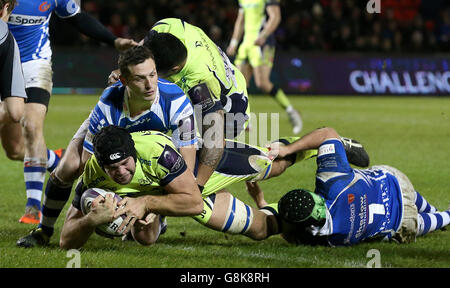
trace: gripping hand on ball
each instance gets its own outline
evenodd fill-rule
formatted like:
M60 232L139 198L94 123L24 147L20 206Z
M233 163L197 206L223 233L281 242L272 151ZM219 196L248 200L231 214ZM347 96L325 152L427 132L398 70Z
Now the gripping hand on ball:
M141 201L138 196L138 198L132 198L126 197L118 203L119 208L115 211L114 218L118 217L121 215L125 215L126 217L123 221L117 230L118 233L125 234L129 232L133 226L136 221L143 218L147 213L145 205L145 201Z
M91 205L91 209L89 213L89 217L91 218L93 226L97 226L103 224L113 221L114 217L115 208L117 207L117 201L112 194L108 193L104 198L102 195L97 196L94 200Z

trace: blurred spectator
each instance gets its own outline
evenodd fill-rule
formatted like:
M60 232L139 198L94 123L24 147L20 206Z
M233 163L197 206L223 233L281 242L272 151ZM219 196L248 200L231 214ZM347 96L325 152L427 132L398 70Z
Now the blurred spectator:
M293 50L359 52L450 52L450 0L380 0L381 13L368 13L366 7L368 0L281 0L282 22L275 34L280 49ZM96 17L119 37L128 37L138 40L142 39L154 23L163 18L170 17L177 17L200 27L222 48L229 42L238 8L238 0L154 0L150 1L134 0L107 1L103 0L82 0L82 9ZM66 26L52 24L54 43L58 45L78 45L83 46L100 45L74 32L74 37L66 37ZM59 21L55 16L51 21Z

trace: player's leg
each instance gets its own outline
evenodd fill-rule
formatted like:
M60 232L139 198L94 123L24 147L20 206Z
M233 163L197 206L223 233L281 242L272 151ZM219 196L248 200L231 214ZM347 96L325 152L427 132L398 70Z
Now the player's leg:
M256 86L263 92L272 96L281 107L286 111L293 126L293 133L297 135L301 131L303 124L300 113L293 107L288 98L280 87L273 84L270 78L275 52L275 48L268 45L262 46L264 47L255 46L253 54L254 60L252 60L251 64L253 68L253 73Z
M25 111L22 123L22 131L24 138L25 153L24 154L24 177L27 196L27 202L24 216L18 221L22 223L39 223L41 200L43 185L45 180L47 163L47 151L43 133L45 116L47 111L47 106L39 103L27 103L25 106ZM27 91L30 101L30 95L40 96L49 92L39 88L29 88Z
M5 99L1 101L3 102L0 102L0 123L19 123L23 115L24 111L24 104L25 106L24 98L20 97L8 97Z
M65 153L56 169L51 173L46 185L44 197L42 204L42 216L37 230L32 231L29 235L24 236L17 241L17 245L23 247L30 247L36 242L40 245L46 245L54 231L54 225L62 211L71 194L73 183L81 174L84 167L83 164L86 156L83 156L83 143L89 123L87 118L81 126L69 144ZM36 238L45 238L47 242L43 243L35 241ZM41 234L45 234L46 237L42 237Z
M442 228L450 224L450 208L449 210L441 212L431 213L418 213L418 223L417 236L420 236Z
M249 206L225 191L211 195L204 200L204 213L194 217L197 221L214 230L234 234L242 234L254 240L262 240L279 233L278 215L276 203L258 210Z
M1 133L1 139L2 145L6 153L6 155L10 160L23 161L24 157L24 141L22 135L22 129L20 123L9 123L5 124L2 124Z
M425 199L419 192L415 191L415 204L417 208L419 213L435 213L439 211Z

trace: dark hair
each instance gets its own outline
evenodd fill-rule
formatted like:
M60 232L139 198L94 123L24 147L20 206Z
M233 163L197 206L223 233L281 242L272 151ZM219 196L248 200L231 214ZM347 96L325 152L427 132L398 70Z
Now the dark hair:
M96 158L99 165L103 168L104 165L109 165L120 161L130 156L136 161L137 155L134 142L131 135L125 128L117 126L111 125L102 128L93 138L93 142L94 154Z
M7 4L9 4L8 11L8 13L11 13L14 8L15 8L17 1L15 0L0 0L0 9L4 9L2 8Z
M119 55L118 65L120 70L121 75L126 78L130 75L129 67L128 66L132 65L136 65L140 64L144 62L149 58L154 59L153 53L149 49L144 46L136 46L126 50Z
M182 63L187 57L187 50L184 44L175 36L169 33L159 33L153 30L151 30L144 39L144 43L143 45L150 49L153 52L156 65L158 71L161 71L161 73L167 73L171 69L176 66Z

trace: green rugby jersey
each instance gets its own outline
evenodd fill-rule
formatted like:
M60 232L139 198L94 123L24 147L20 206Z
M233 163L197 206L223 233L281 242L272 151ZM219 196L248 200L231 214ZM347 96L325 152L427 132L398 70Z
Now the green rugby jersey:
M151 194L155 195L164 193L162 188L175 178L183 173L187 168L186 164L182 157L177 151L174 145L169 137L161 132L153 131L145 131L131 133L137 153L136 170L131 182L125 186L114 182L99 165L94 155L87 161L84 172L82 176L83 185L87 188L101 188L107 190L113 191L122 197L127 196L135 196Z
M205 83L212 94L216 101L220 100L223 107L226 112L230 112L231 102L228 98L234 94L239 94L243 97L247 98L247 91L245 79L242 74L229 60L225 53L199 28L180 19L172 18L159 20L151 29L159 33L170 33L179 39L185 46L188 54L186 63L181 71L166 78L177 85L187 94L190 89L199 84ZM243 113L247 111L240 111Z
M263 28L267 20L266 9L267 5L279 5L280 0L239 0L239 6L244 12L244 32L245 30L243 41L245 43L249 43L253 44L256 39L257 39L260 32Z

